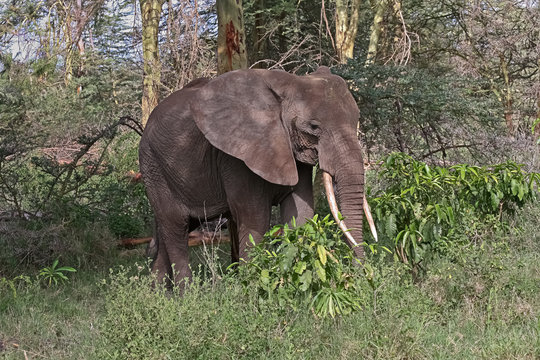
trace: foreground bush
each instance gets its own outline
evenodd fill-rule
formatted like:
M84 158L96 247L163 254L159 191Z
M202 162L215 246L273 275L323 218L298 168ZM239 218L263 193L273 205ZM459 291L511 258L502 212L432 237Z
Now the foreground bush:
M255 287L261 303L275 301L281 306L288 306L294 309L302 308L312 309L315 314L322 317L346 314L362 309L362 286L367 284L362 274L363 266L343 240L342 233L329 215L320 220L317 215L312 219L308 219L304 226L296 226L294 219L291 228L287 225L278 225L266 234L261 243L253 247L250 260L241 269L240 273L246 287L250 288Z

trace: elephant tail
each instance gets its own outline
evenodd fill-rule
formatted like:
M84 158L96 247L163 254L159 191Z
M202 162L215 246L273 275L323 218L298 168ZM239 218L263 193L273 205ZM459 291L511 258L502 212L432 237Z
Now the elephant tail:
M149 243L146 250L146 255L148 258L155 259L157 255L158 248L158 244L156 240L155 236L154 236Z

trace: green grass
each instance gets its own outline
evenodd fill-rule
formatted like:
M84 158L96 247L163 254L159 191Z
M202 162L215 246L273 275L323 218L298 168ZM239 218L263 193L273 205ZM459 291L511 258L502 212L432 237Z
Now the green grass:
M91 274L79 273L71 277L69 285L52 288L43 288L37 283L20 287L15 298L9 292L1 291L0 310L0 340L4 349L0 354L7 359L23 359L25 350L29 358L48 358L52 359L73 358L83 359L96 350L99 333L95 325L102 311L103 303L101 296L95 286L96 278Z
M425 265L426 271L414 280L404 265L386 261L374 261L375 277L375 290L365 286L364 309L346 316L324 319L317 318L309 311L296 311L267 303L260 305L256 294L245 290L234 276L221 276L218 281L203 280L187 290L183 297L153 288L144 265L137 268L133 263L145 264L141 251L135 251L124 257L118 257L111 273L104 267L93 269L88 267L68 275L70 280L64 285L48 287L33 281L29 284L18 281L16 298L9 287L0 285L0 358L13 359L33 358L66 359L306 359L540 359L540 246L537 223L540 207L527 208L514 225L519 230L511 234L490 234L482 245L460 249L453 259L436 259ZM202 277L212 279L207 270ZM67 266L76 264L60 263Z

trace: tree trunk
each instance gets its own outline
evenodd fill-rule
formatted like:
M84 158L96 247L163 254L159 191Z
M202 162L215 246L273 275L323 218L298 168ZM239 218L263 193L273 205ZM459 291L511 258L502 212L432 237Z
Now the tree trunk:
M346 63L348 59L354 58L353 57L354 44L358 28L359 18L359 11L361 0L336 0L336 50L340 63Z
M77 41L77 47L79 51L79 63L77 73L77 77L82 77L84 70L84 66L85 46L82 34L85 23L83 19L84 14L82 4L82 0L77 0L76 3L77 11L76 9L77 19L76 17L77 25L76 27L79 37ZM79 83L77 87L77 94L80 95L83 86Z
M159 23L163 2L163 0L140 0L141 15L142 21L142 34L143 56L144 65L143 76L142 116L142 124L145 126L149 116L154 107L159 103L159 88L161 73L161 67L159 55L158 41Z
M64 18L65 23L63 24L64 28L64 32L66 37L66 43L67 49L65 56L65 66L64 83L67 87L70 83L73 75L73 50L72 46L73 44L72 35L73 37L72 28L72 24L71 7L65 9L65 20Z
M245 43L245 37L243 17L242 0L216 0L218 20L218 74L222 74L229 71L247 68L247 55Z
M500 63L500 67L503 77L505 86L504 91L503 105L504 109L504 114L507 130L510 135L514 134L513 109L513 95L511 87L512 87L508 68L508 64L503 54L499 54Z
M265 38L266 26L266 22L264 16L262 12L265 8L265 0L255 0L255 19L252 32L253 36L252 42L253 46L253 52L251 55L251 63L254 64L261 60L267 59L269 57L267 53L267 42ZM258 64L253 67L260 68L264 68L263 64Z
M373 22L371 26L370 33L370 38L367 57L366 64L370 64L374 62L377 55L377 52L379 41L380 36L383 29L383 19L384 13L388 4L386 0L372 0L371 2L372 8L374 12Z

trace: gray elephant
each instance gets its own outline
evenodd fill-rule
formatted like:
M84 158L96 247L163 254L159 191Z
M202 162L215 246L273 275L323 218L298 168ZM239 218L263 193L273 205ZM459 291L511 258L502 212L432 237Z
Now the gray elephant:
M246 257L250 245L249 234L258 243L269 227L272 205L279 205L284 224L294 217L300 222L313 215L312 168L318 163L323 172L327 194L334 217L338 216L332 181L336 184L338 198L343 215L352 231L346 231L347 239L358 257L363 257L362 236L363 211L366 205L364 197L364 171L361 147L357 137L358 108L343 79L330 73L329 68L322 67L308 76L298 76L281 71L257 70L237 70L212 79L198 79L163 100L151 114L140 143L139 156L141 172L155 216L157 253L151 268L162 276L172 276L172 264L175 264L174 282L178 283L192 275L188 263L188 233L200 224L201 219L211 219L222 215L230 219L232 226L232 260ZM347 230L342 220L339 226Z

